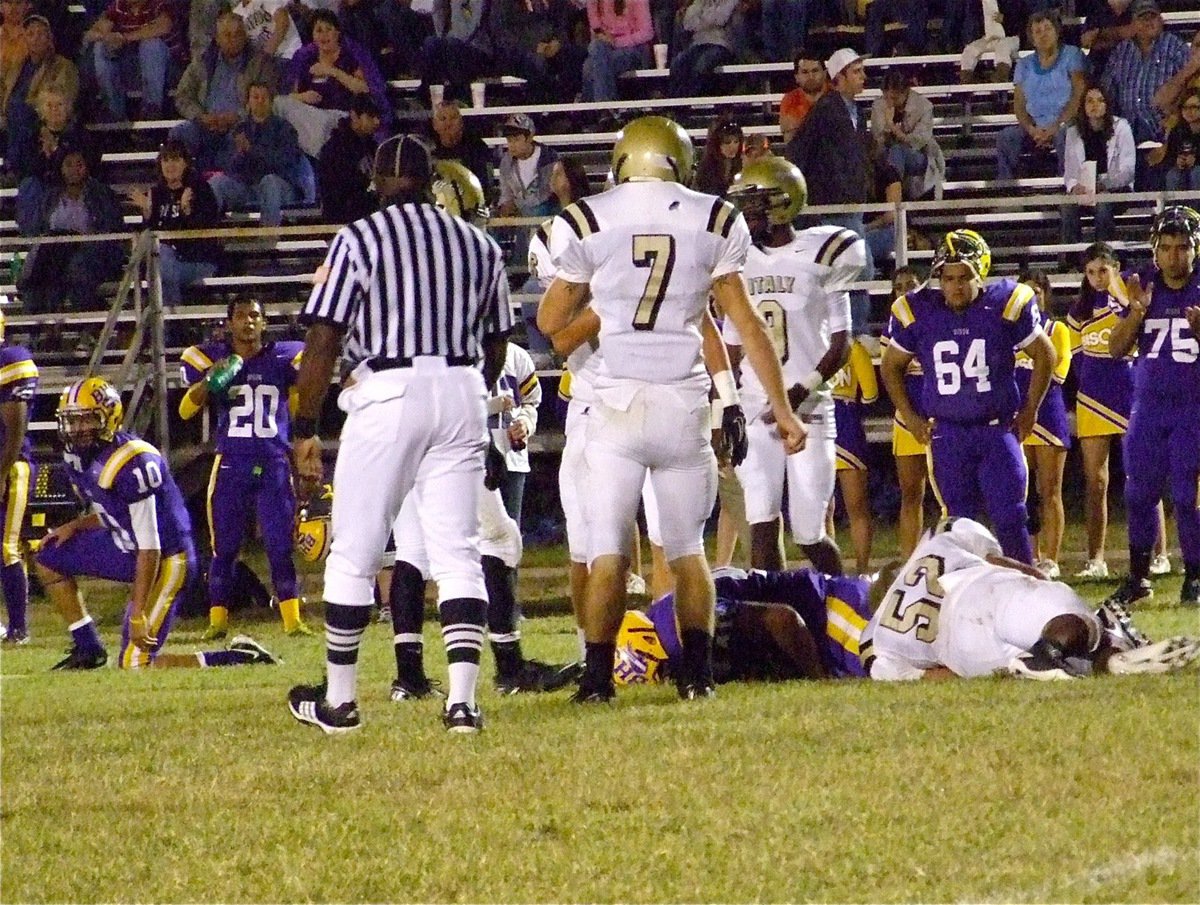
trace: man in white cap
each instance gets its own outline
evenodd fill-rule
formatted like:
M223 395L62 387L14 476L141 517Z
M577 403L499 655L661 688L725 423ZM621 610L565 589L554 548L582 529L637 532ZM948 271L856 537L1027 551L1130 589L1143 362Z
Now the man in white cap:
M824 63L833 87L816 102L785 150L785 156L800 168L808 185L810 205L861 205L870 201L868 114L856 107L855 98L865 88L866 76L862 55L850 48L841 48ZM869 315L869 300L865 292L857 291L850 296L854 335L864 333ZM846 227L865 237L864 222L861 211L821 216L821 223ZM869 253L860 279L869 281L874 275L874 263Z

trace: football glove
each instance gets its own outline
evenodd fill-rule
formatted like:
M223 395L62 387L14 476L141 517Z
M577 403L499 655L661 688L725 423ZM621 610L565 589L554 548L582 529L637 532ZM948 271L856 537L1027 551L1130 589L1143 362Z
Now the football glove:
M740 404L726 406L723 410L721 427L726 448L729 453L731 464L735 467L740 465L746 458L748 451L748 443L746 419L743 408Z
M490 491L498 489L507 470L504 455L494 444L489 444L485 457L485 488Z
M230 385L240 372L244 363L242 357L232 353L227 359L214 365L208 372L204 381L209 393L218 396L223 395Z

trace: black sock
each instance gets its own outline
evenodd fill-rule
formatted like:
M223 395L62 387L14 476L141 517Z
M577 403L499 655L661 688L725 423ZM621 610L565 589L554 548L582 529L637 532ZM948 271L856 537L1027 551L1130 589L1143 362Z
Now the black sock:
M712 636L700 629L681 629L681 638L683 653L682 668L678 678L679 684L698 683L712 683Z
M394 634L394 648L398 678L416 680L425 677L423 665L423 634L425 580L418 569L410 563L397 561L394 568L389 595L389 603Z
M586 642L585 655L585 668L581 683L581 687L589 689L607 689L612 687L613 681L613 673L616 643L594 642Z
M516 570L508 566L498 557L483 555L481 561L488 598L487 613L487 622L492 651L495 658L497 676L504 678L511 677L519 671L524 660L520 646L519 615L516 597Z
M1130 550L1130 574L1132 578L1140 580L1147 580L1149 576L1150 566L1152 555L1152 551L1138 551Z
M1200 580L1200 562L1196 563L1184 563L1184 575L1185 581Z

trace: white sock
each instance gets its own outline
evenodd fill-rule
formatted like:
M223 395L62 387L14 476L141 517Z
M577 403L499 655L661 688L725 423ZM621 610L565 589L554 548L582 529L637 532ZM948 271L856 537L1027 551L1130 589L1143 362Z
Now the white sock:
M579 659L582 660L586 658L586 640L584 630L581 628L577 628L577 637L579 653Z
M326 700L333 708L355 700L357 664L340 665L327 662L327 685Z
M449 685L446 704L447 711L453 704L466 702L473 710L476 705L476 690L477 680L480 669L478 663L462 662L455 662L448 665Z

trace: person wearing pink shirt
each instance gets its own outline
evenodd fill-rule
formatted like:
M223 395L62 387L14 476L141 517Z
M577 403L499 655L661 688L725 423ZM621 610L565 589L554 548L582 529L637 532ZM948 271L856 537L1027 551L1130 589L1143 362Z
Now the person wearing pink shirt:
M624 72L641 67L649 67L651 60L651 46L654 34L649 0L587 0L586 9L592 36L582 73L583 83L581 99L586 102L618 99L617 78Z

